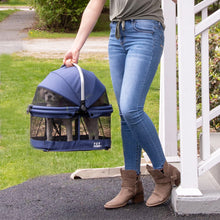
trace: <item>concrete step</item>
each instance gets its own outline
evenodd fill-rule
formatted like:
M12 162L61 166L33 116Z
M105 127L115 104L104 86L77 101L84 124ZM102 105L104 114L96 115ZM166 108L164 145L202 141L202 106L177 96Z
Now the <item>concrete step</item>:
M201 196L191 196L193 197L187 196L178 196L175 189L172 192L172 204L174 211L180 215L191 214L219 214L220 212L220 186L212 175L208 170L207 172L199 177L199 188L202 194Z
M203 195L199 196L178 196L175 188L172 192L172 205L174 209L175 212L181 215L186 214L219 214L220 212L220 163L218 163L208 171L203 174L199 177L199 189ZM211 133L210 136L211 154L215 151L220 148L220 133Z

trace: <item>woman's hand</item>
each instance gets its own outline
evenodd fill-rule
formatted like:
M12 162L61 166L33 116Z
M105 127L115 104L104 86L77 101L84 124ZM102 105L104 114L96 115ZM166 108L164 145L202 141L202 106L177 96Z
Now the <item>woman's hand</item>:
M78 63L80 51L79 50L71 49L69 50L68 50L64 57L63 62L63 64L67 67L71 67L73 63L77 63L76 64Z
M172 0L173 2L177 4L177 0Z

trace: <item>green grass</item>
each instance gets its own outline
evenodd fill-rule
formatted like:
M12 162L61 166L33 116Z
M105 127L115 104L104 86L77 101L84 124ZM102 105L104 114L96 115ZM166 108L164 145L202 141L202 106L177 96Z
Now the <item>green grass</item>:
M63 61L59 60L46 60L27 57L22 57L6 55L0 55L0 72L1 76L0 93L0 109L1 128L0 132L1 136L0 141L0 189L4 189L23 182L31 178L44 175L50 175L73 172L77 169L82 168L114 167L123 165L123 156L121 144L120 131L119 115L115 98L113 91L109 72L108 61L89 59L80 61L80 65L84 68L94 72L106 87L109 99L114 109L112 116L112 148L108 151L72 152L52 152L46 153L32 148L29 143L30 139L29 134L30 115L26 115L26 107L31 103L37 86L45 77L49 72L60 67ZM148 103L145 108L158 129L159 74L157 74L154 81L148 96Z
M10 15L17 11L18 10L2 10L4 11L0 11L0 23L2 21Z
M7 2L1 3L0 4L1 5L7 5L11 6L22 5L27 5L27 0L8 0Z
M29 30L28 35L30 39L46 38L50 39L63 38L72 38L76 37L76 33L66 33L56 32L52 32L40 30L36 30L32 29L33 30ZM90 36L95 37L104 37L109 36L109 31L100 31L96 32L92 32L90 35Z

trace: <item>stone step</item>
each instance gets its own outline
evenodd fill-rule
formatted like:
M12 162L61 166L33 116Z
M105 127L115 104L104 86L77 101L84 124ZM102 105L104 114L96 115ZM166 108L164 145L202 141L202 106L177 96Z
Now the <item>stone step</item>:
M188 196L184 197L185 196L178 196L175 189L172 192L172 204L174 211L180 215L193 214L219 214L220 212L220 186L216 180L211 173L211 172L207 171L207 172L200 176L199 179L199 188L202 194L201 196L191 196L193 197Z
M175 188L172 192L172 205L174 209L174 211L181 215L190 214L219 214L220 212L220 163L218 163L208 171L199 176L199 189L203 195L199 196L178 196L176 190ZM220 148L220 133L211 133L210 136L211 154L215 151ZM201 135L200 140L200 144L202 144L202 140Z

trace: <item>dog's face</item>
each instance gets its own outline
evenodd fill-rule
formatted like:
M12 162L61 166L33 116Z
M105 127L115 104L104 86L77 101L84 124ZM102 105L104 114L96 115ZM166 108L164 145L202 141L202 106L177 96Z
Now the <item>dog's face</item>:
M60 96L53 92L43 88L41 88L40 93L41 98L43 98L48 107L49 106L54 106L58 104L60 99Z
M50 91L46 90L44 92L44 99L46 103L54 103L58 101L58 98L56 94Z

